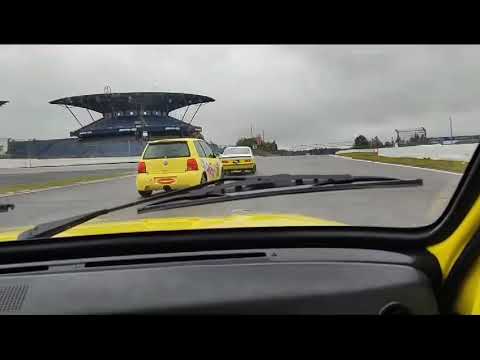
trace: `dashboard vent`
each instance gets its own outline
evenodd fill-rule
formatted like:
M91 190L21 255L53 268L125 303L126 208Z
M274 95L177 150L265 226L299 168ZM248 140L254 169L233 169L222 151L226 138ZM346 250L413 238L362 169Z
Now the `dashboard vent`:
M0 269L0 275L5 274L23 273L32 272L45 271L49 270L49 266L27 266L23 267L17 267Z
M219 254L188 255L151 258L132 259L118 260L89 262L85 264L85 267L98 267L113 266L130 265L149 264L158 263L181 262L201 261L210 260L235 259L257 258L266 257L266 253L262 252L252 252L250 253L241 253Z
M25 299L29 286L27 285L16 285L12 286L4 286L0 287L0 313L9 312L14 312L20 310Z

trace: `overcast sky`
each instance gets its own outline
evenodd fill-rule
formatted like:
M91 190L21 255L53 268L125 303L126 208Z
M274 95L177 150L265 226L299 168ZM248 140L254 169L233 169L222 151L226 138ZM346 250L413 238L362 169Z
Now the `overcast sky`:
M233 143L238 137L249 135L251 123L258 132L264 130L266 139L274 139L283 147L304 144L319 144L353 140L360 132L368 137L378 136L383 140L391 138L395 128L425 127L431 136L447 136L449 132L449 116L453 117L454 135L480 134L480 46L384 46L380 45L280 46L199 45L193 46L116 46L96 45L92 46L0 45L0 100L10 100L9 104L0 108L0 137L49 139L66 137L79 126L65 108L47 103L57 98L103 92L104 86L109 85L113 92L154 91L189 92L213 97L216 101L201 108L194 121L196 125L203 126L206 138L221 144ZM84 123L91 119L83 109L75 111Z

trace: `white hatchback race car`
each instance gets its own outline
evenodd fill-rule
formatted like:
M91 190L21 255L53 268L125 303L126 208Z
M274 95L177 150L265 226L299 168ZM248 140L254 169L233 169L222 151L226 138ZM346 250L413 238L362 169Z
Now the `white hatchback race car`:
M235 172L248 172L254 174L256 173L256 162L252 151L250 147L246 146L238 146L234 147L227 147L220 156L222 163L223 170L225 175Z

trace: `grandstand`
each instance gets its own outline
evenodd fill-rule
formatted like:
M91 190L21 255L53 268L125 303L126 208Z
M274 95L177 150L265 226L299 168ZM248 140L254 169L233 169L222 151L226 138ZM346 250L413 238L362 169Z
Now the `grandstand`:
M140 155L147 141L167 137L203 137L201 133L202 128L191 124L202 105L216 100L206 96L181 93L153 92L118 93L105 92L107 93L68 97L50 101L50 103L64 107L74 118L80 127L70 133L71 138L46 140L9 141L7 155L13 158L51 158L136 156ZM83 123L71 108L82 108L87 111L91 122ZM171 111L186 108L181 120L171 116ZM189 107L197 107L188 123L185 118ZM100 118L95 120L91 112L101 114Z
M142 140L134 140L123 138L95 139L94 138L84 141L78 139L70 138L46 140L32 140L22 141L10 140L8 144L8 154L15 158L76 158L99 157L122 157L139 156L146 145L146 141Z
M136 134L141 135L145 132L150 136L193 136L200 133L202 129L170 116L170 112L184 107L197 106L197 111L202 104L215 101L214 99L205 96L181 93L144 92L140 93L108 93L69 97L52 101L49 103L63 106L71 112L81 127L69 134L80 138L106 136L120 136ZM103 117L84 126L71 110L70 107L85 108L91 116L90 110L102 114Z

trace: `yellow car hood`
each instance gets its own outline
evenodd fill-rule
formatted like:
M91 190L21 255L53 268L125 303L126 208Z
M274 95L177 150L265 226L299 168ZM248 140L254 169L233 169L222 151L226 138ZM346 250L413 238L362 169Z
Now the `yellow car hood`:
M345 224L317 218L300 215L290 214L251 214L249 215L234 215L222 217L181 217L159 218L150 218L134 220L109 222L105 221L94 220L77 226L53 237L55 238L90 235L129 233L155 231L191 230L198 229L229 228L275 227L290 226L344 226ZM0 241L7 241L16 239L19 234L32 227L23 227L2 232L0 228Z

